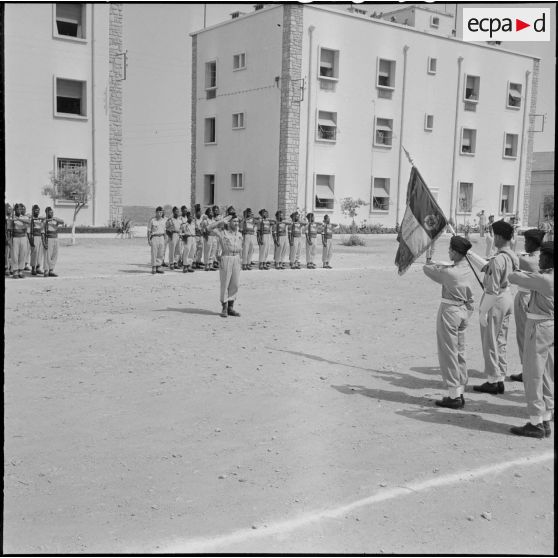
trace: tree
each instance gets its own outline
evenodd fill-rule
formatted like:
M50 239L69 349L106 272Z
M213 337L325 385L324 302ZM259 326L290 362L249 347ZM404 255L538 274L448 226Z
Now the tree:
M43 187L42 194L51 197L54 203L59 200L70 201L74 203L74 209L72 225L72 245L75 245L75 233L76 219L79 212L87 203L90 197L93 185L93 182L87 180L87 169L82 167L77 168L62 168L55 171L50 172L50 184Z
M355 218L357 214L360 207L363 206L370 205L364 201L360 198L356 199L348 197L341 199L340 204L341 210L344 215L349 217L352 219L351 230L352 234L356 231L356 227Z

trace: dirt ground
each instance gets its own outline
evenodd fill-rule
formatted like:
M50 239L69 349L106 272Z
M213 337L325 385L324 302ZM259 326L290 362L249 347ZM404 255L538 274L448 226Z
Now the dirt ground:
M484 381L477 313L466 332L470 382L463 411L438 409L433 402L445 394L437 363L434 325L441 289L425 277L418 262L401 278L393 263L397 244L393 235L366 237L367 247L345 248L336 241L332 270L243 271L237 307L242 317L219 318L218 272L179 273L151 276L147 240L79 239L75 247L62 240L56 278L5 279L4 459L4 553L259 553L554 554L553 432L551 439L536 440L511 436L508 428L527 421L523 385L507 382L504 396L473 393L471 386ZM509 374L520 371L513 323L509 335ZM438 242L436 257L447 261L448 236ZM483 240L474 238L478 253L483 253Z

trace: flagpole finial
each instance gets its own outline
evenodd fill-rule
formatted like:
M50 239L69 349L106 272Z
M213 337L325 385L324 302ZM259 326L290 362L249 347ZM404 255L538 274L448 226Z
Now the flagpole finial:
M401 143L401 148L402 148L409 162L413 167L415 166L414 162L409 153Z

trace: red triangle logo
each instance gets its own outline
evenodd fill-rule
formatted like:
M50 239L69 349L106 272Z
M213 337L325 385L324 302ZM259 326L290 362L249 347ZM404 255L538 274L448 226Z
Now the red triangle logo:
M521 20L516 18L516 31L519 31L528 27L531 25Z

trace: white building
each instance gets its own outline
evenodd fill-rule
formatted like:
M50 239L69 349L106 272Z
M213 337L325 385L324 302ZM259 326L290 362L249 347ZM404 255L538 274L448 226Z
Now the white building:
M391 226L402 221L410 166L400 146L405 146L447 215L460 223L472 219L482 209L499 217L519 213L525 223L528 212L533 136L530 126L536 106L539 60L530 56L457 40L446 16L429 9L410 10L401 23L318 5L270 5L192 34L192 203L230 203L239 209L265 207L272 213L277 207L288 212L297 207L320 214L328 211L340 219L340 200L345 197L361 198L370 204L359 212L358 218ZM381 17L401 19L406 10L397 10Z
M3 9L5 116L5 158L6 200L11 203L22 202L30 209L35 202L43 209L53 201L41 195L42 187L49 183L49 172L68 167L86 167L89 180L95 183L90 201L78 216L78 224L105 225L120 218L121 212L121 125L122 105L120 81L124 72L122 50L122 4L64 3L49 4L5 3ZM60 200L53 207L60 218L71 221L74 203Z

